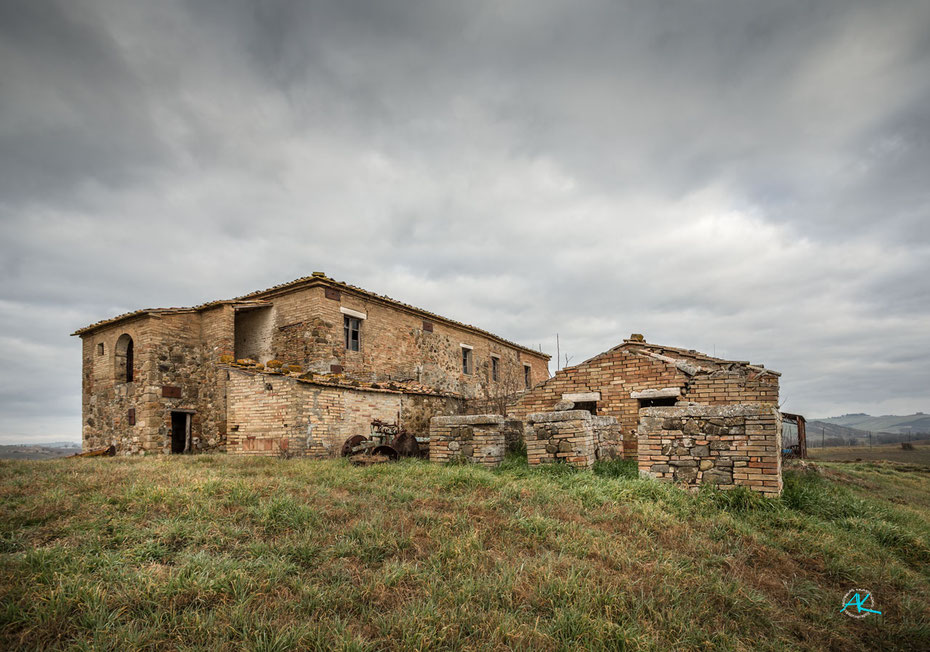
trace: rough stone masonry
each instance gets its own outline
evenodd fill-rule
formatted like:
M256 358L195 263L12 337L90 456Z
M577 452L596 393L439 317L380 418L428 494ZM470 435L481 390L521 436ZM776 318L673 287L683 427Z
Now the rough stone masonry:
M529 387L548 378L548 355L474 327L335 280L315 271L311 276L229 300L214 301L191 308L146 309L105 320L77 330L83 345L82 390L83 445L86 450L115 446L119 455L215 451L246 455L276 455L284 444L292 452L313 456L335 456L348 436L368 433L371 420L396 421L414 435L426 436L432 415L465 413L467 401L492 398Z
M712 484L725 489L744 486L768 496L777 496L782 491L781 460L781 425L779 413L769 406L757 405L647 407L642 410L638 430L639 442L639 469L643 475L676 482L693 489L702 484Z

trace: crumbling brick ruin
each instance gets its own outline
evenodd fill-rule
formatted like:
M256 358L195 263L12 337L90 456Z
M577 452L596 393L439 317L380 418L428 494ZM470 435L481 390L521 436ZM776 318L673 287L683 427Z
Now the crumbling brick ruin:
M316 274L235 299L211 302L197 307L139 310L77 330L83 344L83 443L85 451L114 445L120 454L169 453L218 450L234 454L278 454L283 443L292 452L316 456L337 455L348 435L368 433L371 420L398 421L410 432L427 438L432 415L465 413L468 400L487 400L510 393L517 382L520 390L548 378L548 356L482 330Z
M560 370L554 376L522 395L510 409L510 415L532 422L542 414L569 415L582 408L593 415L615 417L619 423L618 441L624 458L638 458L640 473L694 487L705 482L728 488L742 485L770 496L781 491L780 451L781 445L781 423L777 410L779 373L746 362L723 360L694 351L648 343L636 334L619 345L580 364ZM687 431L672 425L681 424Z

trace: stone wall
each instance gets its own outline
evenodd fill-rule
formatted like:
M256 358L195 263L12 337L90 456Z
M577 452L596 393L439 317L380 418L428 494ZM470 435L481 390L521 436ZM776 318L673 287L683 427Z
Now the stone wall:
M641 409L641 421L638 429L639 465L641 474L679 483L693 489L702 484L713 484L724 489L745 486L766 496L778 496L782 488L781 465L781 420L777 410L767 405L702 406L697 405Z
M432 418L436 416L449 416L463 414L463 400L451 397L413 394L403 394L401 401L401 425L411 434L419 438L425 438L430 437L430 423Z
M523 364L531 366L531 381L535 384L548 378L548 357L513 346L498 338L443 321L426 319L420 314L364 293L345 288L313 286L292 291L270 299L276 311L276 331L272 344L274 356L282 362L296 364L316 373L339 373L362 382L415 381L444 393L455 393L470 398L523 391ZM359 351L346 350L344 339L344 310L362 315ZM473 372L465 375L462 368L462 343L472 347ZM491 356L498 357L498 381L491 377Z
M218 434L218 414L225 414L225 405L216 403L214 396L204 396L205 375L211 368L203 364L203 349L200 338L199 316L192 311L156 317L144 315L130 321L102 329L83 339L84 359L83 398L83 447L89 450L115 445L120 455L171 452L171 413L175 411L191 413L192 451L198 451L216 447L222 443ZM124 335L132 337L134 368L131 383L115 369L117 358L114 353L117 340Z
M625 457L624 452L624 444L619 423L616 418L607 416L593 416L591 421L594 432L596 445L596 458L600 460L608 460Z
M157 445L153 432L154 426L148 412L151 396L146 394L151 383L146 382L153 369L151 346L151 320L141 317L123 322L119 327L97 332L93 337L82 338L82 441L84 451L108 447L113 444L121 454L137 453ZM133 382L125 382L116 369L115 350L117 340L124 334L132 337L134 349Z
M556 412L536 413L528 415L525 422L524 439L526 444L528 463L532 466L549 463L566 463L578 468L590 468L596 460L597 441L591 413L582 409Z
M496 467L502 462L507 449L507 430L514 425L501 415L461 415L432 418L430 424L430 441L429 458L431 462L444 463L454 461L462 461L479 464L489 467Z
M418 381L428 391L404 394L400 399L369 401L334 396L329 388L310 398L320 406L319 424L326 432L313 454L329 454L337 438L372 415L393 422L401 412L403 425L416 436L427 437L430 417L463 412L462 400L448 396L493 396L501 390L511 394L509 381L518 377L522 391L523 364L529 364L535 381L548 378L547 357L513 345L497 337L438 319L430 321L415 311L360 291L316 286L287 289L267 294L268 298L220 302L197 309L174 309L150 312L79 332L82 339L82 440L86 450L115 445L120 455L171 451L171 411L190 413L193 451L224 450L227 442L227 386L230 370L225 364L248 352L261 363L273 358L300 366L301 370L334 374L344 381ZM115 369L115 343L121 335L131 336L134 344L134 381L121 380ZM343 309L364 313L361 352L346 351L343 337ZM461 373L462 343L472 346L474 373ZM493 355L499 359L499 381L491 379L490 362ZM357 409L357 423L350 426L347 413Z

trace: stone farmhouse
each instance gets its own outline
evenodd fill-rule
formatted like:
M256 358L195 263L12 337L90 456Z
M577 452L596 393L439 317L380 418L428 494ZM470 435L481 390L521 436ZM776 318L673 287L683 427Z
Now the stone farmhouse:
M272 455L282 452L319 457L337 456L349 437L368 434L372 421L394 422L430 444L429 455L435 462L461 458L491 466L501 463L506 447L524 442L530 464L563 462L587 469L598 459L620 456L637 459L641 473L694 487L707 482L727 488L743 485L770 496L781 492L781 416L778 411L779 373L748 362L726 360L683 349L649 343L639 334L584 362L549 375L547 355L476 328L315 273L311 276L239 297L193 307L139 310L77 330L83 345L83 441L85 450L114 446L119 454L176 453L217 450L233 454Z
M283 444L292 452L320 456L337 455L348 436L368 432L372 420L397 421L415 435L427 436L431 416L464 413L468 400L485 400L528 388L548 378L548 356L477 328L326 277L317 271L313 275L230 300L215 301L195 307L139 310L78 329L83 349L82 413L84 450L115 446L119 454L169 453L220 450L236 454L275 454Z

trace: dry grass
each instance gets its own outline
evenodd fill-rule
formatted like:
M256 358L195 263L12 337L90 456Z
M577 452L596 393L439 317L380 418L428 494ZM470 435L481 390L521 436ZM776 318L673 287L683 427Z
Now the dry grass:
M914 450L903 450L900 443L869 446L808 448L808 456L812 459L818 461L876 461L883 460L909 464L930 465L930 441L913 442Z
M254 459L201 456L0 463L0 646L5 649L503 649L927 649L930 626L930 475L872 465L828 465L826 474L788 473L784 498L770 502L745 492L687 494L671 486L639 479L626 463L600 467L597 474L572 472L562 467L532 471L516 458L496 472L468 466L441 467L417 461L359 469L341 461ZM858 621L839 614L841 597L851 587L871 588L884 615Z

